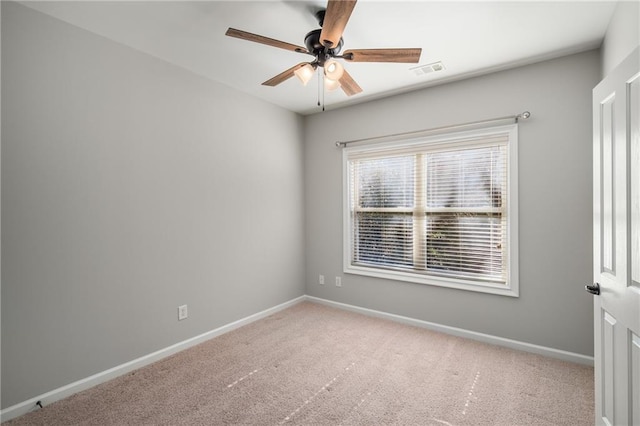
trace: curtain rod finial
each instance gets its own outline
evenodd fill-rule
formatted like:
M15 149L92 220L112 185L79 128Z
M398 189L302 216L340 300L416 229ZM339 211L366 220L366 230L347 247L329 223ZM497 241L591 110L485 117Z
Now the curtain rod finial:
M530 118L531 114L529 111L524 111L524 112L518 115L517 118L520 119L526 119Z
M346 143L345 142L341 142L339 141L335 143L336 147L341 148L346 146Z

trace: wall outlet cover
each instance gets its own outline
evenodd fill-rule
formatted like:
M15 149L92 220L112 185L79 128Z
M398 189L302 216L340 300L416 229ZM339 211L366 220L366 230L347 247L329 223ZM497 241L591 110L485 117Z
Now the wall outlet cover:
M178 307L178 320L183 320L187 318L188 316L188 310L187 305L182 305Z

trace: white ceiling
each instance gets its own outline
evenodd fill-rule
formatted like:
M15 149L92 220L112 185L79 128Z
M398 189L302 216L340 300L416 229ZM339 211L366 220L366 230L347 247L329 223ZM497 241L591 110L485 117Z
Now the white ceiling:
M419 64L365 63L346 63L345 67L363 89L361 94L348 97L340 90L325 94L326 109L334 108L392 94L599 47L617 3L610 1L531 1L468 1L391 1L359 0L343 34L345 49L420 47L423 53ZM303 46L306 33L319 27L313 13L327 5L323 0L303 1L273 0L269 1L60 1L27 2L23 4L72 24L183 67L194 72L295 112L306 114L318 112L318 86L315 78L305 87L294 77L275 87L261 86L262 82L298 63L308 61L310 56L225 36L228 26ZM418 76L411 68L442 60L446 70Z

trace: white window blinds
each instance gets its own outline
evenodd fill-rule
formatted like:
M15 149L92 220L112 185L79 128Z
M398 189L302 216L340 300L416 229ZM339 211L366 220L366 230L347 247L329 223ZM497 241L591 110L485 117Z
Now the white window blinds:
M395 271L412 276L440 277L448 281L497 286L509 286L509 152L513 132L501 128L500 131L475 133L424 141L414 141L375 147L347 148L345 153L347 177L346 185L348 210L345 215L347 233L345 237L346 273L366 270Z

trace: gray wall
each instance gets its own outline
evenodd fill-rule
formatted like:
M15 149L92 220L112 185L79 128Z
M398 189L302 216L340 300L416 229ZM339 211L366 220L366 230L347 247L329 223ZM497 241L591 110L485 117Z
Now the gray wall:
M2 2L2 408L9 406L276 305L304 294L303 144L302 120L299 116L14 3ZM189 305L189 319L177 322L177 305Z
M632 52L640 43L640 2L636 1L619 1L610 22L601 48L602 72L602 78L606 76Z
M598 50L584 53L444 85L308 117L305 121L305 135L306 276L307 294L335 301L586 355L593 355L592 297L582 289L592 278L591 89L598 83L600 67ZM342 153L333 142L443 126L520 113L525 110L531 111L533 117L519 126L519 234L520 298L515 298L344 274L341 289L333 285L335 275L342 275ZM318 285L318 274L327 276L328 285Z

